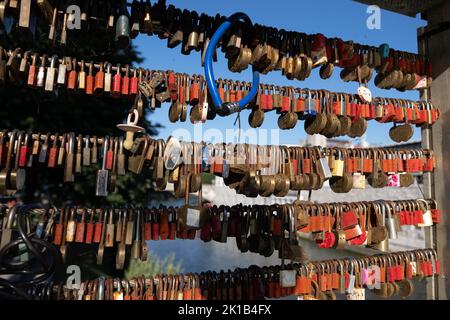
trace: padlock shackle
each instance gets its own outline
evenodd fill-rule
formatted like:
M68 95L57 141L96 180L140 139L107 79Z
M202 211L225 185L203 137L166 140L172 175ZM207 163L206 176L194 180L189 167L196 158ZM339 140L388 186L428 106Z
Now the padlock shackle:
M225 32L231 28L234 23L241 19L251 25L252 23L249 17L244 13L239 12L230 16L216 31L212 37L206 51L205 58L205 79L213 101L220 115L228 115L242 110L257 94L259 86L259 73L253 66L253 81L252 88L247 96L246 96L240 101L231 103L222 101L216 87L216 81L214 76L212 64L214 51L222 36Z

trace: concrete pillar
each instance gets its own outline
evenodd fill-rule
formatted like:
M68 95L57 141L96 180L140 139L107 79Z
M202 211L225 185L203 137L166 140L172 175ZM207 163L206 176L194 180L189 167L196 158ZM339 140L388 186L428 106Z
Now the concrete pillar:
M434 196L440 206L441 212L441 224L427 233L429 237L427 243L429 247L436 246L441 264L441 276L434 282L433 287L428 293L428 298L432 298L434 293L436 298L441 299L450 299L450 284L448 280L450 276L450 219L449 215L450 201L450 29L431 36L426 41L427 48L423 47L428 53L433 66L433 81L430 89L427 93L432 102L440 108L441 112L441 120L433 126L431 130L423 129L423 140L424 147L429 147L433 149L437 157L438 167L433 178L429 177L425 179L425 196ZM432 29L437 25L441 23L450 21L450 1L443 1L441 4L431 9L427 12L428 24L428 30ZM433 232L436 232L434 237L431 237Z

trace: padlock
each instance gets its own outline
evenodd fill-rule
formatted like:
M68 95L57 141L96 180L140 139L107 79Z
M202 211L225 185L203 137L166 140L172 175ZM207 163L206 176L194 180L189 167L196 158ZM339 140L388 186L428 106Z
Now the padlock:
M117 19L116 24L116 28L115 39L116 43L119 48L124 49L128 47L130 43L130 23L127 9L126 8L126 1L124 1L124 2L120 9L119 16Z

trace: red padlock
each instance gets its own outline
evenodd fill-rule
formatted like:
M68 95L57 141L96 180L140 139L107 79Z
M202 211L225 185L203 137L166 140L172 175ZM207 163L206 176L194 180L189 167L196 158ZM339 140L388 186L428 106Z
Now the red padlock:
M176 79L174 72L171 72L171 70L168 74L168 88L170 95L170 97L172 101L176 101L178 98L178 93Z
M366 231L362 231L362 234L348 241L349 244L355 246L360 246L364 245L367 239L367 233Z
M405 118L405 113L403 107L397 105L395 108L395 114L393 118L394 121L397 122L403 122Z
M405 220L405 211L400 211L398 214L399 222L400 226L406 225Z
M96 73L94 83L94 88L93 90L94 94L99 95L103 92L104 84L104 77L103 64L101 63L100 62L99 71Z
M182 103L182 106L185 102L185 94L184 90L185 88L183 83L179 83L182 81L179 82L178 91L178 98L181 105Z
M187 239L187 229L183 226L179 226L177 230L177 238L180 239Z
M389 266L387 270L388 282L392 283L395 282L396 279L395 268L394 266Z
M221 101L226 102L224 96L224 85L222 80L220 78L218 81L218 91Z
M440 263L438 259L435 259L435 275L440 275Z
M298 113L300 112L304 112L305 110L305 102L304 98L303 98L300 93L300 95L296 101L296 111L294 111Z
M195 76L194 76L191 84L189 90L190 90L189 95L190 100L189 103L190 105L194 106L198 104L200 100L199 99L199 92L200 88L199 87L198 78Z
M130 83L129 88L130 86L129 93L131 95L136 95L138 92L138 86L139 80L137 76L137 72L136 68L134 68L133 73L133 75L130 80ZM142 69L139 70L140 75L139 75L142 79Z
M346 100L345 105L345 115L349 117L353 117L354 115L353 110L354 112L353 108L353 105L351 101L350 100Z
M438 224L440 223L440 210L438 209L431 209L432 216L433 222L433 223Z
M319 33L314 35L313 39L312 48L311 46L312 51L319 51L323 49L326 45L326 37L322 34Z
M239 81L236 81L236 101L238 101L242 100L243 96L242 89L241 91L241 86Z
M158 214L155 211L152 216L151 229L152 227L152 240L156 241L160 239L160 231L159 229L160 227Z
M271 230L272 236L279 237L282 235L282 220L281 215L276 215L278 216L273 217L272 222L272 226Z
M369 111L368 120L372 120L376 118L376 116L375 105L373 101L369 106Z
M93 67L93 63L92 61L89 63L88 74L86 78L86 94L91 95L93 94L94 90L94 84Z
M96 243L100 243L101 239L102 228L103 224L103 215L106 213L102 212L99 214L99 218L98 220L95 224L94 227L94 231L93 242Z
M57 246L62 244L63 228L64 219L64 215L63 210L59 210L59 219L58 223L55 224L55 227L53 237L53 244L57 245Z
M19 159L19 164L18 162L19 167L23 167L27 166L29 154L29 142L31 138L31 134L26 134L26 135L22 146L20 146Z
M260 109L263 110L267 111L271 110L268 106L268 95L265 94L263 89L260 95Z
M28 86L35 86L36 84L36 75L37 71L36 64L38 56L38 55L39 54L35 53L32 58L32 62L30 66L29 67L28 77L27 82Z
M287 112L291 111L291 100L289 96L286 92L285 95L282 96L282 101L281 112Z
M336 239L336 235L332 232L325 232L324 235L323 240L317 240L316 243L318 244L319 248L325 249L329 249L333 247L335 245Z
M4 131L2 135L0 137L0 167L3 167L6 157L6 147L4 143L4 139L6 135L6 131Z
M269 279L268 278L265 282L265 295L267 298L271 298L275 297L273 296L274 292L274 288L273 281L272 281Z
M341 101L336 97L332 104L332 110L335 115L339 115L343 114L341 112Z
M349 211L348 211L341 214L341 225L344 230L347 229L355 227L357 224L358 226L358 218L356 214L353 210Z
M176 236L177 222L175 218L175 213L172 213L172 217L170 222L169 239L170 240L175 240Z
M409 106L406 109L406 118L405 116L406 121L404 122L412 122L413 120L414 109L413 109L411 105L407 105Z
M144 216L144 234L143 236L145 241L147 241L152 240L151 229L151 223L149 219L149 212L147 211L145 211Z
M94 225L93 221L94 217L94 212L91 210L87 211L90 213L90 220L86 225L86 234L85 241L83 241L87 244L91 244L93 239L94 229Z
M192 240L194 240L196 237L197 230L195 229L191 229L187 230L187 239Z
M78 87L77 78L78 80L77 69L77 63L76 59L72 59L72 70L68 73L67 88L69 90L74 90Z
M228 220L228 226L227 233L228 237L235 237L240 236L239 233L240 229L238 229L238 219L237 212L233 211L231 213L230 211L230 216Z
M121 94L124 96L128 96L129 94L130 77L129 76L129 66L127 63L125 73L121 81Z
M362 235L362 233L361 229L359 225L355 225L357 226L350 228L342 230L344 231L346 240L349 241L358 237Z
M108 170L112 170L113 166L114 156L114 146L116 142L117 141L112 141L112 138L111 141L110 146L106 154L105 165L105 169Z
M117 68L116 73L113 78L112 90L111 91L112 96L116 98L121 96L121 68L119 63L116 68Z
M409 280L413 279L413 266L410 261L408 264L407 262L407 275L406 275L408 279L411 279Z
M160 239L163 240L167 240L169 236L169 217L167 209L163 209L163 210L160 216L159 229Z
M308 154L308 158L303 159L303 174L307 174L307 175L311 174L311 159L309 159L309 155Z
M213 239L220 239L221 237L221 227L220 214L216 213L212 215L210 221L211 219L211 223L212 235Z
M373 159L369 158L364 158L363 161L363 173L371 173L373 172L373 168L374 164L373 163Z
M397 168L398 172L403 173L401 172L406 172L405 159L404 159L400 156L397 160Z
M416 225L416 226L420 224L422 224L424 223L423 218L423 214L424 214L423 210L415 210L414 213L414 225Z
M205 242L210 242L212 239L212 226L210 221L208 219L208 222L204 223L204 224L201 229L200 235L200 239Z
M83 210L81 219L78 223L77 221L76 227L75 242L79 243L83 243L84 242L85 230L86 226L85 219L85 210Z

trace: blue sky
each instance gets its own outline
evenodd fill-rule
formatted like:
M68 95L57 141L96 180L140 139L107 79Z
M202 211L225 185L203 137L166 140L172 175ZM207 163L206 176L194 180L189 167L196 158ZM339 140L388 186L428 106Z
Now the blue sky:
M249 15L253 22L284 29L309 33L322 33L326 36L333 37L337 36L343 39L376 46L385 43L396 49L417 53L417 28L427 24L423 20L408 17L382 10L380 30L370 30L365 26L369 16L366 5L347 0L334 1L330 0L298 1L240 0L219 1L197 0L193 1L167 0L167 4L172 4L183 9L195 10L199 13L230 15L239 11L244 12ZM166 48L166 40L162 40L155 36L140 35L134 42L146 60L141 65L147 69L171 70L191 74L204 74L200 62L200 55L197 51L188 56L180 54L181 46L173 49ZM345 83L339 79L340 69L336 69L332 78L327 80L321 80L316 69L306 81L289 81L277 71L261 76L261 82L280 85L291 85L302 88L310 88L352 93L357 91L357 83ZM199 130L201 125L192 125L190 122L171 124L168 119L169 104L165 104L150 116L152 121L157 122L163 125L158 137L167 139L175 129L186 129L194 135L194 130ZM367 141L374 144L394 143L389 139L390 124L383 125L370 121L366 137ZM251 82L251 73L250 69L239 74L231 73L227 68L227 61L218 50L218 62L214 64L216 78L225 78ZM279 142L283 144L297 144L306 137L302 123L300 122L293 130L279 132ZM382 96L395 98L420 99L417 92L402 93L395 90L382 90L375 87L372 82L369 86L374 96ZM219 130L225 135L225 128L234 128L235 116L223 118L219 117L203 125L202 130L214 129ZM273 112L267 114L262 129L277 129L277 115ZM247 121L249 111L244 111L241 117L241 127L245 130L250 128ZM420 139L420 130L416 129L414 139Z

